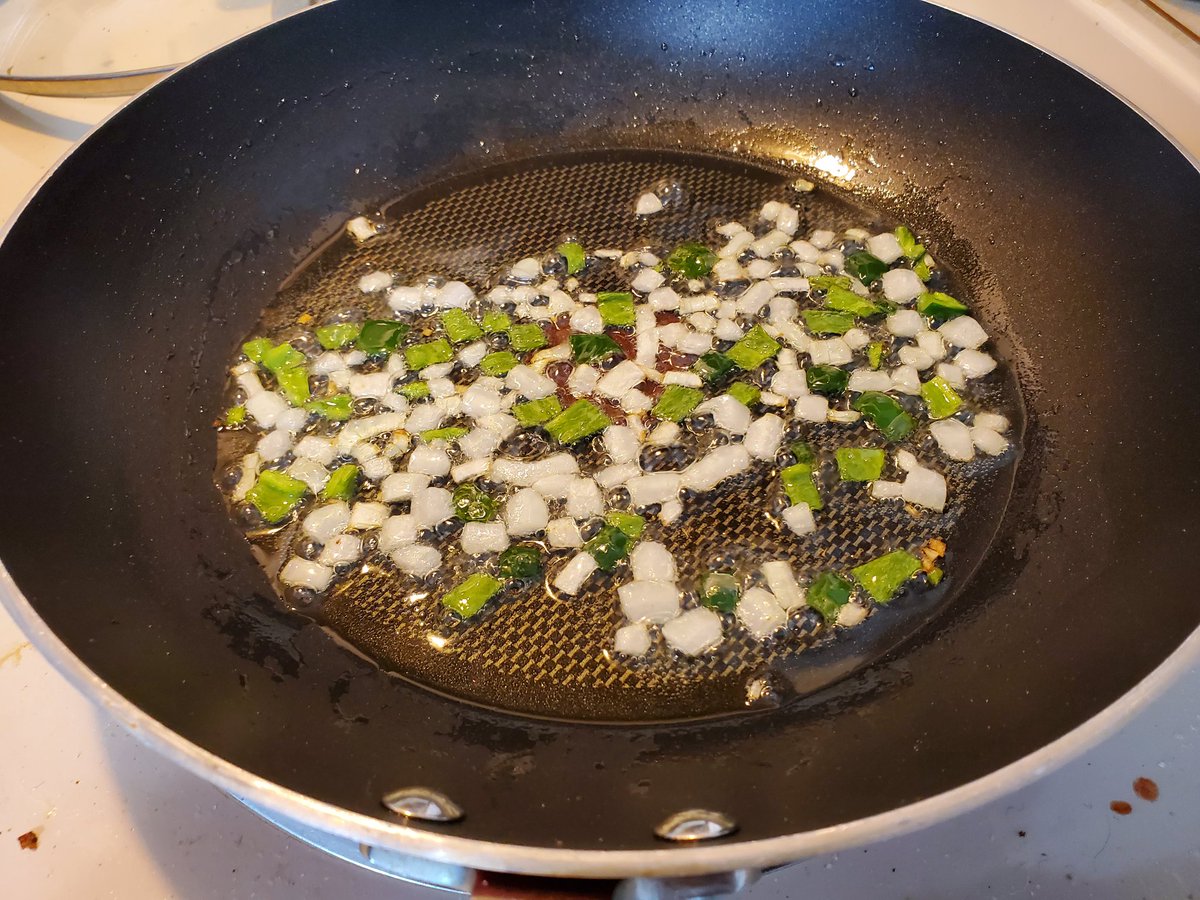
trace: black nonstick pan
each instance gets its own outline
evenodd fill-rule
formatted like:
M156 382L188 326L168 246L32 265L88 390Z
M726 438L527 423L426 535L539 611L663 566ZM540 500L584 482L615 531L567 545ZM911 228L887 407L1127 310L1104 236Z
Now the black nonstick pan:
M482 868L542 875L617 877L756 869L916 827L1012 788L1100 739L1196 655L1193 552L1200 522L1196 352L1200 173L1150 122L1080 74L1004 34L919 2L860 2L416 4L343 0L285 20L210 54L139 97L91 135L45 180L0 243L0 292L4 305L0 375L11 407L0 445L6 499L0 534L9 607L43 650L83 689L174 759L263 808L363 843ZM876 641L847 641L822 654L779 707L722 715L568 715L469 689L458 693L388 672L279 600L214 488L215 434L229 359L282 288L294 291L338 249L343 223L357 213L400 216L477 183L524 189L608 166L718 186L735 206L773 178L810 177L825 208L913 226L974 302L1011 363L1026 412L1021 460L965 541L964 564L935 603ZM432 794L463 815L445 823L400 816L382 802L397 791ZM704 810L720 836L683 845L662 839L664 822L687 810ZM537 229L479 217L479 234L545 243Z

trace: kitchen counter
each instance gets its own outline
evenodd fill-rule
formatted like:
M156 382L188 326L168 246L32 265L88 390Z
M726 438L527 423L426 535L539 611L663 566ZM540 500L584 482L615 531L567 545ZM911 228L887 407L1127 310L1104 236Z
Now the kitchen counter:
M280 832L210 785L156 756L76 693L27 642L8 617L0 611L0 716L5 752L0 774L0 864L6 896L25 898L342 898L436 898L443 894L397 883L324 854ZM935 898L987 897L1186 898L1200 884L1200 669L1191 671L1114 736L1081 758L1023 789L941 825L864 848L811 859L766 876L748 895L755 900L810 897ZM1010 0L1003 4L955 0L942 4L978 16L1050 50L1113 88L1161 124L1183 146L1200 156L1200 45L1151 5L1131 0ZM0 214L7 215L68 146L117 106L119 101L30 98L0 94ZM1159 8L1195 20L1200 5L1188 0L1161 0ZM1132 784L1141 777L1153 780L1160 795L1153 801L1139 797ZM35 834L37 848L22 848L19 835ZM1111 811L1113 801L1130 804L1125 816Z

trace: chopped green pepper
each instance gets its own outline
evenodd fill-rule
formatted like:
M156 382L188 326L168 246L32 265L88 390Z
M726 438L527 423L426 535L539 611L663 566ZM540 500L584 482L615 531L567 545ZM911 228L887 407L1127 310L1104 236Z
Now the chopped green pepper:
M555 439L564 444L571 444L603 429L612 423L611 419L596 405L586 399L580 399L545 424L545 428Z
M840 480L851 482L866 482L880 479L885 461L884 450L875 448L842 448L835 451Z
M834 288L838 288L849 290L852 284L851 278L847 276L819 275L808 278L810 290L828 291Z
M597 535L583 545L583 549L591 554L600 568L609 571L615 568L618 562L626 557L633 542L629 535L614 525L606 524Z
M825 303L826 309L845 312L860 318L867 318L887 311L888 307L865 297L859 295L848 289L837 287L829 289L826 298Z
M501 581L485 573L476 573L469 576L462 582L443 596L441 602L443 606L465 619L477 614L482 608L503 586Z
M417 371L431 365L448 362L454 358L454 351L450 344L444 339L437 339L425 343L413 345L405 349L405 355L407 363L410 369Z
M862 413L888 440L899 441L908 436L916 426L911 415L893 397L878 391L865 391L852 402L852 408Z
M512 407L511 411L521 425L528 426L538 425L548 421L562 411L561 403L555 395L540 399L516 404Z
M295 406L304 406L311 395L307 369L302 366L294 366L276 371L275 376L280 388L290 403Z
M281 371L302 366L305 362L305 356L289 344L285 342L266 350L261 356L261 364L275 375Z
M810 309L802 311L802 316L807 327L815 334L833 334L840 335L844 334L855 326L855 316L843 311L824 309Z
M739 367L745 370L755 370L777 354L781 345L772 338L760 325L756 325L724 353L730 359Z
M790 447L791 452L798 463L802 463L815 464L816 456L811 446L801 440L793 443Z
M323 348L327 350L338 350L356 340L362 327L356 323L347 323L329 324L315 328L315 336Z
M925 249L922 244L917 243L914 235L906 226L899 226L893 231L895 235L903 253L906 258L914 262L922 258L925 254Z
M922 259L914 263L913 268L914 273L923 281L927 282L932 276L932 271L924 257Z
M673 384L665 387L652 411L654 415L660 419L677 422L681 420L695 409L704 398L704 393L700 390L682 385Z
M926 403L930 417L936 420L944 419L954 414L962 405L962 398L948 382L940 376L935 376L921 385L920 392Z
M734 611L740 596L741 590L738 580L732 575L727 573L718 572L705 574L702 578L699 597L704 606L728 613Z
M675 248L666 258L666 265L670 270L687 278L698 278L708 275L711 271L718 258L716 254L701 242L687 242Z
M501 576L508 579L526 579L534 577L541 573L542 565L540 552L534 545L518 544L508 548L498 556L498 571Z
M443 326L447 336L452 343L461 343L477 339L483 334L483 330L463 309L449 309L442 313L441 318Z
M240 405L230 408L226 413L224 419L225 426L236 427L242 425L245 421L247 413L246 409L244 405Z
M728 388L727 393L735 399L747 407L751 407L758 403L762 393L761 389L751 384L744 382L736 382Z
M349 501L357 492L361 471L358 465L346 464L341 466L332 472L321 494L322 499L329 500L342 500Z
M492 334L504 332L510 327L511 321L508 315L500 311L492 310L484 314L481 325L482 329L485 333Z
M810 392L831 396L841 395L846 389L849 379L849 373L839 367L830 365L814 365L805 370L806 382Z
M609 336L605 334L570 334L569 340L574 360L578 363L588 363L606 358L615 354L624 355L621 347Z
M940 583L944 576L944 571L940 567L936 567L927 572L927 577L928 581L931 586L936 586Z
M633 298L631 293L625 292L599 292L597 296L596 304L605 326L631 326L635 324L636 318Z
M867 350L868 363L872 369L878 370L882 362L884 348L882 342L873 342L868 345Z
M352 417L352 398L346 394L337 394L332 396L314 399L305 404L304 409L332 421L346 421Z
M423 381L414 381L401 385L398 390L400 394L410 400L416 400L424 398L430 395L430 389L427 383Z
M925 292L917 298L917 311L940 321L945 321L969 313L969 308L954 297L941 292Z
M611 510L606 515L605 520L607 524L617 528L635 541L642 533L646 523L644 518L638 515L619 510Z
M574 241L561 243L557 246L556 251L564 259L567 274L572 275L576 274L584 269L586 262L586 254L582 245Z
M850 570L854 578L877 603L888 603L906 582L922 568L918 558L904 551L897 550Z
M355 347L370 356L378 355L396 350L410 329L408 324L393 320L368 320L363 323L355 342Z
M269 469L261 472L257 481L247 494L247 498L262 515L268 523L275 524L283 520L298 506L307 490L306 483L280 472Z
M780 473L782 486L792 505L803 503L809 506L813 510L823 509L823 501L818 490L813 477L813 464L808 462L801 462L785 468Z
M514 351L523 352L540 348L546 346L548 342L544 330L539 324L534 323L512 324L508 330L510 345Z
M825 572L818 575L807 588L806 597L807 605L819 612L828 625L836 621L840 608L848 602L853 589L852 583L842 575L834 572Z
M487 355L481 360L479 367L484 374L490 376L502 376L506 374L513 368L519 364L518 358L509 351L497 351Z
M273 342L265 338L257 338L242 344L242 351L250 360L256 363L261 363L264 354L274 346Z
M423 431L419 435L422 440L426 443L432 443L437 440L452 441L456 440L468 434L470 429L460 426L449 426L440 428Z
M465 522L486 522L494 519L497 511L497 505L495 500L475 484L470 482L459 485L452 494L452 504L456 517Z
M867 251L858 251L846 257L844 263L846 271L855 276L865 285L869 286L881 277L888 269L888 265Z
M719 385L729 378L737 367L736 363L725 354L715 351L709 351L699 357L692 367L692 371L701 377L704 382L714 386Z

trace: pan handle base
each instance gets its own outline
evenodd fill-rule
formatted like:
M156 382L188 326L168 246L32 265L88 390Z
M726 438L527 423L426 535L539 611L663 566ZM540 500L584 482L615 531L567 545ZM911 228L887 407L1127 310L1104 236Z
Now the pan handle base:
M635 877L619 881L580 880L478 872L468 867L426 859L385 848L375 847L313 827L238 796L232 796L266 821L288 834L316 848L353 864L385 876L445 892L447 896L474 897L484 900L579 900L611 897L615 900L703 900L737 894L754 884L762 874L758 870L746 869L708 875L654 878Z

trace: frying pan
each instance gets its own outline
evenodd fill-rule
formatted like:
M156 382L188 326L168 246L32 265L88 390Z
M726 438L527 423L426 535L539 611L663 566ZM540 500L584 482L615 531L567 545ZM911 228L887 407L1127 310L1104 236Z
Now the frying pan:
M1200 208L1200 177L1191 162L1123 102L1040 52L974 22L913 2L598 3L478 4L453 0L416 7L363 0L307 11L220 49L143 94L76 148L35 192L0 246L4 325L0 372L12 409L0 445L7 500L0 535L8 607L38 645L73 681L168 756L260 807L372 846L501 871L580 877L676 875L758 868L900 832L965 809L1053 767L1116 727L1194 657L1199 616L1191 561L1200 507L1195 455L1199 382L1190 336L1200 333L1200 258L1190 250ZM1019 374L1027 420L1023 457L983 561L917 633L823 690L768 712L654 724L579 722L488 709L387 674L279 603L213 487L213 420L232 353L297 264L350 216L447 178L543 154L623 150L713 153L793 166L928 236L933 254L961 277ZM413 786L440 792L465 814L453 823L401 819L380 804L386 793ZM672 813L707 809L737 823L734 833L685 846L664 843L654 832Z

